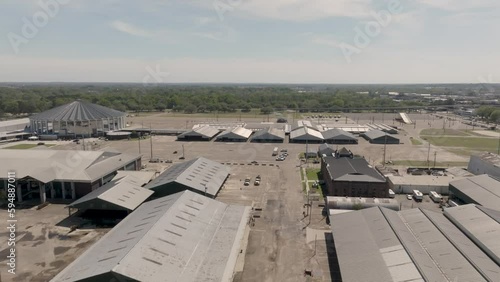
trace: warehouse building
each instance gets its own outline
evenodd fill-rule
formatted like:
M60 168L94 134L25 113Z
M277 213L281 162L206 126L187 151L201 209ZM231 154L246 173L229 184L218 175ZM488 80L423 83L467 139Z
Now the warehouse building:
M380 130L371 130L367 132L366 132L361 135L363 137L368 141L373 144L399 144L400 140L396 137L390 134L384 132Z
M324 141L323 135L317 130L310 127L304 126L295 129L290 132L290 142L299 143L323 143Z
M348 132L341 129L329 129L331 130L323 131L322 133L325 143L334 144L358 144L358 141L356 137L352 134Z
M187 190L204 195L211 198L215 198L229 175L230 171L229 167L223 165L214 161L201 157L181 163L175 164L166 170L146 186L144 187L152 190L155 192L154 197L161 197Z
M18 186L16 190L18 202L39 199L43 203L48 199L75 200L82 197L113 179L119 170L139 170L141 166L141 156L113 152L91 151L56 150L26 150L4 149L0 151L0 188L7 187L8 172L15 172Z
M374 198L352 197L343 197L328 196L326 199L326 208L329 210L359 210L378 206L386 208L397 211L401 210L400 209L400 205L398 201L394 199L388 198Z
M110 210L130 212L134 210L149 198L153 193L153 191L142 187L149 182L139 177L136 177L132 174L122 174L118 173L111 181L93 191L67 206L69 208L74 208L81 211L92 210Z
M228 205L191 192L186 191L148 202L143 204L128 216L55 277L50 281L54 282L85 281L142 281L147 282L166 281L232 281L238 256L244 256L244 249L250 213L250 207Z
M500 266L491 258L487 255L488 250L481 246L491 246L492 241L496 245L492 232L497 229L479 228L475 230L482 235L475 235L481 242L477 244L469 238L466 230L448 220L443 214L420 209L412 209L399 212L379 207L367 209L334 215L330 217L335 249L343 281L368 281L372 282L405 281L500 281ZM493 225L492 221L488 219L488 226Z
M251 140L251 142L266 143L283 143L285 138L285 132L282 130L270 127L269 128L257 131Z
M0 121L0 142L5 141L12 141L26 139L32 134L28 132L29 118L24 118L22 119L16 119L12 120Z
M324 180L330 196L366 197L387 198L388 196L388 185L385 177L372 167L368 163L364 158L351 158L343 157L339 158L331 157L322 157L321 169Z
M476 175L487 174L495 177L500 178L500 155L488 152L478 155L472 155L469 162L468 167L468 171Z
M392 189L395 193L400 194L412 194L413 190L418 190L424 194L428 194L430 191L434 191L440 194L447 195L449 194L449 182L457 180L462 179L462 177L457 177L452 175L440 176L436 176L424 174L425 175L392 175L387 177L390 189Z
M365 125L371 129L369 130L378 130L391 134L398 134L399 131L395 128L385 124L372 123Z
M193 130L183 133L177 136L177 140L184 141L208 141L212 140L215 136L219 134L220 132L217 128L209 126L201 126L203 127L198 127L193 129Z
M234 127L236 128L229 129L223 132L219 135L218 135L216 140L218 141L225 142L246 142L249 138L250 136L253 132L250 130L243 127Z
M126 120L125 122L126 113L118 111L98 105L78 100L68 104L57 107L30 117L30 131L39 134L54 134L63 137L88 136L103 136L105 132L119 130L126 127Z
M450 199L458 203L471 204L475 204L490 208L499 209L500 205L500 181L485 174L484 175L476 176L454 181L449 183L449 187Z

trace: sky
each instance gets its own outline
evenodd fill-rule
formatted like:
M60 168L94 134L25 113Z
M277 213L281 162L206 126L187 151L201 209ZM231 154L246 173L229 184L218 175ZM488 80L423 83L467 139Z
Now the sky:
M209 0L2 0L0 15L0 82L120 82L159 83L411 83L498 83L500 79L500 37L498 33L500 26L500 1L494 0Z

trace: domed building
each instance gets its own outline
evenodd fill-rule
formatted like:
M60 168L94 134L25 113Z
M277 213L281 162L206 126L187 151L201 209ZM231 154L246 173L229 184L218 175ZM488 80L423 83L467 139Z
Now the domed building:
M39 134L57 135L61 137L70 136L80 137L81 136L101 136L110 131L120 130L126 126L125 118L127 113L122 112L102 106L83 101L77 100L77 101L57 107L30 117L30 128L31 132Z

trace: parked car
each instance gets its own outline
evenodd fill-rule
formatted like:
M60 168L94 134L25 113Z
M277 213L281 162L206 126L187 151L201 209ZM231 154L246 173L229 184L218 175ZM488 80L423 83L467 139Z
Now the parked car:
M244 182L245 187L246 186L249 186L250 184L250 178L246 178Z
M408 194L407 197L408 200L412 200L412 195L410 194Z

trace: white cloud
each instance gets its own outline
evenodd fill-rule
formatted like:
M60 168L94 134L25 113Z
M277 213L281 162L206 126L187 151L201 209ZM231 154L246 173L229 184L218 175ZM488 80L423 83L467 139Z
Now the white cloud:
M156 35L155 32L153 32L140 28L128 23L118 20L111 22L110 24L112 28L121 32L129 34L134 36L145 37L153 37Z
M500 8L500 2L496 0L417 0L417 3L440 9L454 11L458 11L470 9L481 8Z

